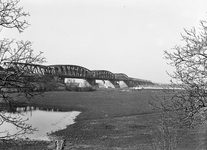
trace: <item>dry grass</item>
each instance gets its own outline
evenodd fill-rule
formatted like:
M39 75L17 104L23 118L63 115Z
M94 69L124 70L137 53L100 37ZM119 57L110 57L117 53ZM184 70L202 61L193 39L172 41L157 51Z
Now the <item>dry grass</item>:
M89 150L93 149L102 150L138 150L136 149L144 150L148 150L151 148L152 136L154 127L158 118L158 114L154 112L148 102L158 96L160 98L167 96L159 90L124 91L108 89L110 90L87 92L67 92L69 91L51 92L45 93L45 97L30 101L29 103L33 105L65 109L66 110L77 110L83 112L76 118L76 123L67 127L66 129L52 133L58 136L63 136L65 140L65 145L64 150L72 149L75 150ZM191 149L193 150L198 148L198 138L200 135L195 128L189 135L184 138L179 147L184 150ZM202 132L202 137L206 134ZM206 147L204 142L202 147Z

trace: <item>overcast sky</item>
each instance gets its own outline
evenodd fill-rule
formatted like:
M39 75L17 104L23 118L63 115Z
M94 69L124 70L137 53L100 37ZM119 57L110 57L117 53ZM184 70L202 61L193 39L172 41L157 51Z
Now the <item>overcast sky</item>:
M31 25L20 35L16 29L4 29L1 31L0 38L14 38L20 40L28 40L33 42L33 49L37 52L42 51L48 62L44 65L66 64L77 65L85 67L91 70L108 70L114 73L124 73L131 77L150 80L154 82L167 83L171 80L166 71L171 72L173 69L169 66L164 58L163 51L168 50L181 43L181 38L180 34L183 33L183 28L190 29L199 26L199 21L207 18L207 0L21 0L18 6L23 6L25 11L30 13L31 16L26 18Z

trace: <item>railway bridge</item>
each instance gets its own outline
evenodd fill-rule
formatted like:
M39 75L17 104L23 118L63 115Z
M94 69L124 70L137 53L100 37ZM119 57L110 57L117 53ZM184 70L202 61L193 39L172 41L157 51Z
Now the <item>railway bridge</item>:
M13 71L23 72L28 75L39 75L48 76L52 77L55 81L59 82L64 83L65 79L68 78L83 79L85 80L92 86L96 85L96 80L107 80L111 82L115 87L119 87L119 82L122 81L129 87L133 87L145 84L152 84L152 82L148 80L139 79L130 77L123 73L113 73L107 70L90 70L84 67L75 65L47 65L49 66L32 64L22 63L14 63L12 64L5 64L4 67L0 65L0 72L4 71L15 72Z

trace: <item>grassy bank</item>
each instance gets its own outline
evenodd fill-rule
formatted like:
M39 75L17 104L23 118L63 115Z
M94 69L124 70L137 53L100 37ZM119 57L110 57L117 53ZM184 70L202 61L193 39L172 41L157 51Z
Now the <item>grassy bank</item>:
M149 150L151 147L153 132L158 116L150 106L148 102L158 96L160 98L167 96L159 90L124 91L108 89L110 90L102 90L91 92L70 92L66 91L54 92L48 92L44 94L44 97L27 102L32 105L63 109L68 110L75 110L83 112L76 118L76 123L67 127L66 129L52 133L55 135L63 137L65 140L65 145L64 149L67 150L71 149L78 150L88 149L89 150L93 149L102 150L114 150L118 149L123 150L135 150L139 149L144 150L144 149ZM198 138L201 134L194 130L186 139L188 140L182 140L181 149L194 149L198 148ZM206 134L203 129L202 134ZM185 144L190 142L192 144Z
M82 112L76 120L78 121L107 118L112 117L131 116L140 114L153 112L153 111L148 102L155 97L161 93L159 90L155 91L144 90L136 92L137 91L103 90L105 91L85 92L69 92L65 91L55 92L49 92L45 93L44 97L29 102L35 105L40 105L50 107L56 107L69 110L77 110Z

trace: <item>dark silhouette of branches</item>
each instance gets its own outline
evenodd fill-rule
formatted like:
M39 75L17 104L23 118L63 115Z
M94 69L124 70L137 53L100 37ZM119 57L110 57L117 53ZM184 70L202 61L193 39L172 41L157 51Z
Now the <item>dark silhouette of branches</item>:
M171 74L169 74L172 79L172 88L168 90L165 89L165 93L166 97L159 98L159 97L149 103L153 106L153 108L160 111L160 118L159 122L156 127L156 133L154 129L152 136L153 135L158 134L159 137L154 136L153 144L153 148L156 149L171 150L176 149L178 143L180 138L186 133L193 128L197 126L202 124L206 119L205 112L207 108L207 21L200 21L200 27L199 32L194 28L190 30L183 29L185 34L181 34L182 39L185 44L183 45L177 45L170 51L164 51L165 58L169 61L169 65L173 66L176 70Z
M32 43L29 41L16 41L12 39L0 39L0 105L5 104L10 108L15 107L19 102L19 98L25 97L29 100L35 96L40 95L44 92L38 89L44 84L43 78L41 74L35 73L30 65L37 65L42 63L46 60L42 56L42 52L35 54L32 48ZM29 25L27 21L23 20L23 18L29 16L29 13L25 13L22 7L18 7L19 0L0 0L0 25L1 29L5 28L12 29L12 28L16 29L20 32L23 32ZM0 140L11 138L16 138L22 136L26 133L31 133L35 130L31 126L26 123L26 120L23 120L20 115L19 117L8 115L7 110L0 110L0 125L6 122L11 123L15 126L21 130L14 134L10 134L9 131L5 131L0 129Z
M23 12L23 8L22 7L18 7L19 0L0 0L0 25L1 27L10 28L16 28L19 32L23 32L24 29L29 25L27 21L23 20L21 20L23 16L24 17L29 16L29 13L27 13Z
M9 139L15 139L21 137L22 137L26 134L32 134L34 130L35 131L37 130L33 128L32 127L32 126L26 123L27 119L22 119L21 116L11 116L11 114L1 113L0 114L0 125L2 125L4 123L10 123L14 125L15 127L19 129L16 133L10 134L10 132L6 130L0 131L0 135L3 135L1 136L0 136L0 140Z
M191 30L185 30L186 35L182 35L182 38L185 43L185 46L175 46L172 52L165 51L165 58L170 61L170 65L175 66L175 72L170 75L175 82L180 83L182 89L174 95L172 99L173 105L177 107L172 110L181 109L187 113L188 117L192 118L198 114L206 108L207 104L207 72L206 74L207 68L207 21L201 21L200 23L201 27L200 32L196 33L195 27Z

